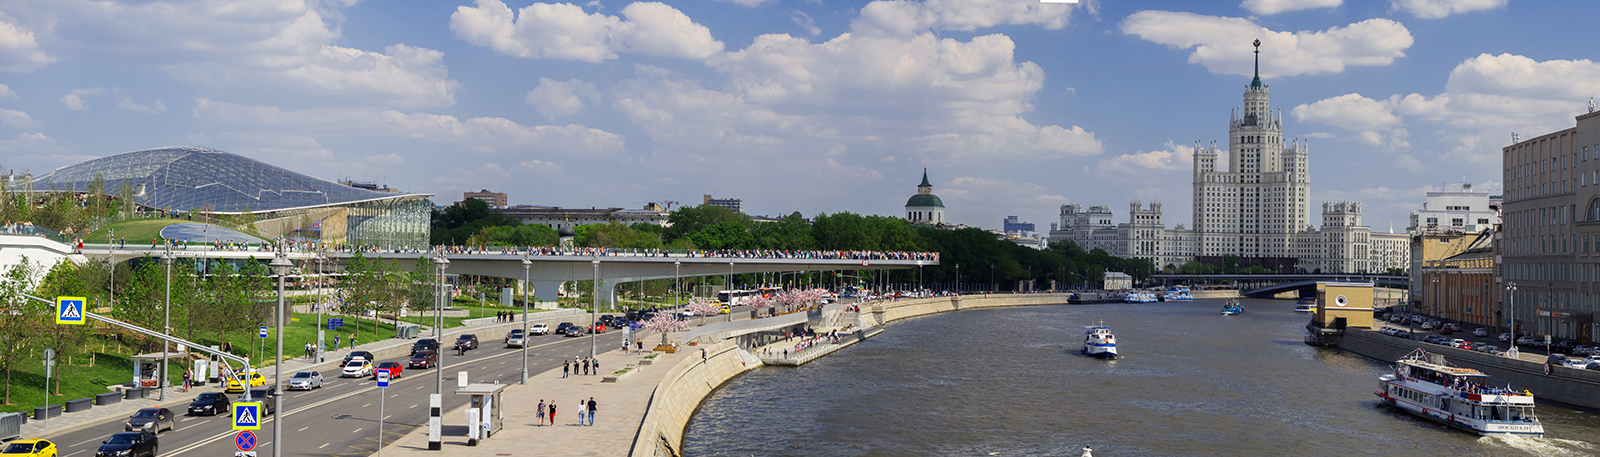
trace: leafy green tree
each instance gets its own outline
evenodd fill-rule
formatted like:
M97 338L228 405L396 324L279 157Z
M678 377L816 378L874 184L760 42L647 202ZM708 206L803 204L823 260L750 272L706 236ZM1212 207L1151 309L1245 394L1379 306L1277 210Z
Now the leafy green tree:
M757 224L752 234L759 249L783 250L810 250L815 249L816 243L813 237L811 224L807 222L798 215L791 215L774 222Z
M0 370L5 371L4 395L3 404L13 405L10 399L13 372L22 368L25 363L35 361L33 351L39 347L41 330L52 324L53 311L48 305L27 298L22 295L30 291L30 286L38 267L23 256L19 262L6 271L0 279L0 303L6 315L0 322Z
M492 210L485 201L474 199L468 199L460 203L432 213L432 223L430 239L432 244L459 244L467 241L487 227L502 226L521 226L520 221Z
M667 235L666 239L681 239L698 232L707 227L719 225L726 222L735 223L747 230L753 228L755 223L749 216L742 213L737 213L723 207L710 205L680 207L669 215L668 221L671 226L664 229ZM707 249L722 249L720 248L708 248L700 246Z
M754 247L755 239L745 226L733 221L725 221L714 225L705 227L690 235L689 239L697 246L703 249L717 250L726 249L750 249Z

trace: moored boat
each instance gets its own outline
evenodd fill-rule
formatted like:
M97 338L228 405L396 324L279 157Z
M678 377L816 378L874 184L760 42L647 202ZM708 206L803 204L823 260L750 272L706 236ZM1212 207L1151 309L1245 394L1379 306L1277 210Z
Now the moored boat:
M1441 422L1455 428L1481 435L1520 435L1543 437L1543 426L1533 412L1535 405L1533 394L1526 390L1519 391L1509 387L1494 387L1487 384L1488 376L1477 370L1448 365L1442 356L1417 349L1398 360L1392 373L1380 376L1378 390L1374 392L1386 404L1421 417Z
M1229 299L1222 308L1222 315L1232 315L1241 314L1245 311L1240 302L1234 299Z
M1143 291L1131 291L1125 296L1124 301L1130 303L1150 303L1158 301L1156 296L1153 292Z
M1317 306L1317 302L1316 298L1298 298L1296 305L1295 312L1308 313L1312 313L1316 312Z
M1170 287L1165 292L1162 298L1165 301L1191 301L1194 299L1192 293L1188 287Z
M1101 325L1096 326L1091 326L1086 329L1085 335L1084 346L1082 350L1083 354L1092 357L1107 359L1114 359L1118 356L1118 352L1115 337L1107 326Z

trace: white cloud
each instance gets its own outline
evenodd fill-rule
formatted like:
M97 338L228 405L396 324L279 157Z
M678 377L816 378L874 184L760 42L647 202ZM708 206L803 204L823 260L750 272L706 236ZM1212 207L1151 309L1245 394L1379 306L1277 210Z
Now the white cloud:
M37 127L38 123L25 112L0 108L0 125L4 125L10 127Z
M516 57L566 59L593 62L617 59L618 53L625 52L693 59L704 59L722 51L724 44L712 38L709 29L695 22L678 10L662 3L642 2L630 4L621 11L625 19L600 13L586 13L582 7L568 3L535 3L514 12L500 0L476 0L476 6L459 6L451 18L451 27L459 39Z
M13 99L18 98L17 94L11 89L7 86L3 84L0 84L0 100Z
M540 173L556 173L563 172L565 168L558 164L551 162L540 160L528 160L530 161L519 162L516 168L521 171Z
M1187 61L1202 65L1213 74L1252 75L1254 70L1252 41L1259 38L1262 42L1261 70L1263 78L1343 72L1347 66L1388 66L1415 42L1404 26L1392 20L1376 18L1322 31L1276 32L1242 18L1206 16L1183 12L1141 11L1128 17L1121 25L1121 32L1177 49L1194 49Z
M509 149L556 152L575 155L608 156L623 150L623 139L620 135L574 124L562 126L525 126L503 118L481 117L460 120L453 116L367 108L284 111L276 107L232 104L200 98L194 111L195 118L203 122L226 124L247 128L285 128L297 131L316 131L346 135L406 138L460 145L468 149L489 152Z
M1052 219L1041 219L1061 205L1071 201L1068 197L1053 193L1050 189L1034 183L969 176L960 176L937 184L934 191L951 207L946 216L954 221L982 226L994 226L1006 215L1020 215L1023 221L1034 222L1039 232L1046 232Z
M369 155L364 157L364 161L371 164L390 165L395 165L407 163L405 159L397 153L392 153L384 155Z
M85 97L93 95L100 95L106 93L106 88L102 87L87 88L75 89L59 99L68 109L76 111L83 110L86 106L86 102Z
M1032 1L990 0L928 0L924 1L890 0L879 0L862 7L859 17L851 23L851 30L860 34L908 36L931 30L952 30L969 31L1001 25L1037 24L1051 30L1063 28L1068 22L1075 5ZM1094 3L1090 2L1081 5L1094 13Z
M815 36L821 34L821 29L815 25L815 22L813 18L807 14L798 10L792 11L791 20L804 29L811 35Z
M1253 14L1262 15L1269 15L1315 8L1331 8L1340 6L1343 0L1245 0L1240 6Z
M300 66L283 71L284 75L299 79L305 84L319 88L328 93L370 93L396 106L415 107L447 106L454 103L453 95L458 86L457 82L448 78L441 51L396 44L386 47L384 54L339 46L324 46L317 52L307 56Z
M1150 151L1143 151L1126 154L1100 161L1098 167L1101 172L1123 177L1132 176L1146 176L1150 173L1168 172L1192 169L1193 146L1178 145L1169 140L1165 145L1165 149Z
M1507 4L1509 0L1392 0L1391 11L1404 11L1420 18L1427 19L1438 19L1454 14L1490 9L1501 8Z
M1429 170L1416 158L1407 154L1401 154L1395 157L1394 166L1403 170L1415 173L1424 173Z
M583 99L587 98L592 102L599 100L600 94L593 84L574 79L564 82L555 81L547 78L540 78L540 84L526 94L525 101L536 108L540 113L552 119L561 116L568 116L580 113L584 107Z
M1395 101L1383 102L1370 99L1355 93L1352 93L1295 106L1290 113L1299 122L1319 123L1341 128L1355 132L1358 139L1370 145L1397 148L1408 147L1407 137L1408 133L1401 119L1393 113Z
M760 5L775 0L717 0L719 1L737 4L738 5L748 7L755 7Z
M135 102L129 98L122 98L118 100L118 107L126 110L144 112L153 114L158 113L165 112L166 108L161 100L157 100L151 105L140 104Z
M0 71L9 72L29 72L56 62L56 58L40 50L33 32L28 28L14 23L4 13L0 13Z

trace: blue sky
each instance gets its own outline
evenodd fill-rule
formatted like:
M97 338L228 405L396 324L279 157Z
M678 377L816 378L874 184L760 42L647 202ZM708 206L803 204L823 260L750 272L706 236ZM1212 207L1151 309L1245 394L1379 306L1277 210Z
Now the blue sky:
M1464 180L1499 193L1499 151L1516 131L1526 137L1570 126L1600 89L1596 47L1581 39L1600 3L1491 0L1251 0L1235 2L1094 2L1067 6L1022 0L836 1L756 0L554 3L520 1L226 0L168 1L0 0L0 168L40 173L95 157L170 145L211 146L328 179L372 180L448 203L481 188L509 193L512 204L637 208L648 202L699 203L702 194L743 199L748 214L847 212L898 215L925 167L953 222L996 229L1005 215L1018 215L1045 231L1063 203L1108 204L1124 223L1129 200L1163 201L1168 226L1190 223L1190 149L1196 141L1225 143L1229 109L1238 105L1251 74L1250 40L1262 38L1262 76L1286 119L1285 137L1311 141L1313 201L1363 201L1368 226L1401 230L1428 190Z

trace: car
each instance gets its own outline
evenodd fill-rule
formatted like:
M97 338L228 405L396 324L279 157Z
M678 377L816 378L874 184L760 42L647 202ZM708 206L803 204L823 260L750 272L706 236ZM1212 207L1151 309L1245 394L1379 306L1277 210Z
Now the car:
M561 322L554 330L556 334L560 334L564 335L567 329L575 325L569 322Z
M1600 371L1600 363L1594 362L1589 362L1585 367L1586 370L1595 370Z
M592 326L591 330L596 334L603 333L607 330L607 326L603 323L597 323Z
M307 390L320 389L323 384L323 377L319 371L309 370L303 370L295 373L289 380L285 390Z
M176 426L176 420L174 415L169 409L160 407L148 407L137 410L125 423L125 431L130 432L143 430L153 433L158 433L164 430L174 430Z
M376 358L370 351L352 351L345 357L341 365L351 361L358 357L369 361L376 360Z
M1533 346L1537 344L1537 341L1531 336L1527 335L1523 335L1516 339L1516 344L1522 346Z
M1473 330L1472 334L1477 337L1485 337L1489 336L1489 332L1487 328L1483 327L1480 327Z
M242 394L235 399L235 402L256 402L262 404L261 414L269 414L275 411L275 400L276 386L268 386L264 388L251 389L248 395Z
M1474 350L1475 343L1466 341L1463 341L1458 344L1455 347L1459 349L1467 350L1469 351Z
M437 367L438 359L438 353L434 351L419 351L411 356L408 363L408 367L425 369Z
M505 347L516 347L520 348L525 346L526 342L526 338L523 333L523 329L512 329L506 336L504 340Z
M1582 345L1577 345L1572 350L1572 355L1579 356L1589 356L1594 355L1596 347L1592 346Z
M127 432L112 434L96 451L96 457L154 457L157 452L158 437L154 434L147 432Z
M367 377L373 374L374 367L371 362L361 358L357 358L346 363L343 367L341 377Z
M1600 355L1592 355L1585 358L1584 361L1585 364L1600 363Z
M189 404L188 409L189 415L194 416L203 415L208 416L212 416L231 410L231 403L227 396L222 393L209 392L200 394L194 401Z
M440 344L436 339L429 338L427 339L421 339L415 342L414 343L411 349L411 354L413 355L420 351L427 350L434 351L438 351Z
M584 327L578 326L570 326L565 331L564 335L568 337L573 337L582 336L586 334Z
M1454 333L1454 331L1451 327L1447 326L1441 326L1439 329L1441 335L1450 335Z
M731 314L731 309L728 304L720 304L720 314ZM825 303L829 302L828 298L821 300Z
M0 455L11 456L52 457L57 457L58 447L48 440L40 439L21 439L9 442L4 449L0 451Z
M479 347L479 338L474 334L463 334L458 337L455 343L455 347L459 350L468 349L475 349Z
M1508 343L1512 342L1513 338L1510 333L1502 333L1498 335L1497 339L1502 342L1506 342Z
M1460 331L1461 327L1459 323L1445 323L1441 325L1441 328L1447 328L1453 331Z
M390 379L397 379L401 377L404 367L401 363L392 361L384 362L377 365L373 372L375 377L378 371L388 371Z
M1467 342L1462 339L1457 338L1455 339L1451 339L1446 342L1446 345L1453 347L1459 348Z
M1412 335L1411 332L1404 330L1398 330L1392 335L1398 338L1407 339L1412 339Z
M528 331L530 335L546 335L550 334L551 330L548 325L543 323L535 324L530 326Z
M1502 352L1497 346L1493 345L1486 345L1480 344L1474 346L1474 350L1490 354L1499 354Z
M1547 364L1571 368L1582 369L1586 368L1586 363L1582 361L1559 354L1551 354L1547 360Z
M242 393L246 388L246 384L249 387L258 387L266 384L265 376L260 373L252 370L251 372L238 374L228 380L227 385L224 391L227 393Z
M1571 354L1572 349L1576 346L1575 342L1568 340L1564 340L1556 342L1550 346L1550 350L1554 352L1558 352L1567 354Z

